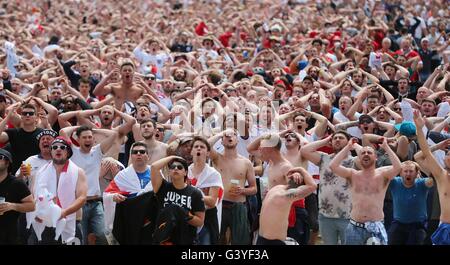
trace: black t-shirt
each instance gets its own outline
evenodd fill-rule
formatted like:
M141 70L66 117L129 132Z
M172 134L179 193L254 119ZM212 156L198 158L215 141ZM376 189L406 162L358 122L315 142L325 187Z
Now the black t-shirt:
M28 188L24 182L10 175L8 175L0 184L0 197L4 197L6 202L16 203L20 203L23 199L27 197L31 194ZM20 213L15 211L9 211L0 216L0 244L13 244L17 242L17 224L18 218Z
M156 195L158 199L159 207L161 209L171 204L175 204L192 213L205 211L205 207L202 193L198 188L188 185L183 189L180 190L175 188L172 183L170 183L163 179L161 186Z
M11 172L16 172L19 167L20 167L21 163L29 157L35 155L39 153L39 145L36 136L44 129L37 128L32 132L26 132L21 128L17 129L16 127L12 129L8 129L4 132L6 132L9 138L10 148L13 160Z
M430 73L434 71L434 68L432 62L433 57L434 57L439 53L435 50L427 50L419 49L418 51L422 61L423 65L421 72L424 73Z
M191 213L198 212L205 212L205 205L203 200L203 196L201 192L198 188L188 185L184 188L180 190L175 188L172 183L168 182L164 178L162 184L156 195L160 210L168 206L173 204L191 212ZM197 228L188 224L186 234L183 235L183 237L194 238L196 233Z

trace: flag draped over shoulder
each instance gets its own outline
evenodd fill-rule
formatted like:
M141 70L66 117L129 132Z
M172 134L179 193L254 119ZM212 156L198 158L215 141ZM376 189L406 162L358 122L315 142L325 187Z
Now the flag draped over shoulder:
M136 194L138 195L142 193L152 191L153 189L151 181L142 189L140 183L140 181L135 170L132 165L131 165L126 168L118 173L105 190L103 194L103 198L105 218L105 226L108 231L111 231L113 227L115 212L115 208L116 204L113 200L114 194L121 194L125 196L132 194ZM148 168L151 173L151 168L149 165Z

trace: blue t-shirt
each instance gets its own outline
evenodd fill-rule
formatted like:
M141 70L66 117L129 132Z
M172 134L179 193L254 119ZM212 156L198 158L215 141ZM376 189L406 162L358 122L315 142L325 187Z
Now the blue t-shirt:
M423 222L427 220L427 196L430 188L425 185L425 178L416 178L414 187L408 188L403 185L403 181L401 177L397 176L391 181L390 185L390 189L393 201L393 209L394 219L402 223L408 223Z
M142 189L149 183L150 179L150 171L148 168L146 171L141 173L137 172L136 172L140 182L141 188Z

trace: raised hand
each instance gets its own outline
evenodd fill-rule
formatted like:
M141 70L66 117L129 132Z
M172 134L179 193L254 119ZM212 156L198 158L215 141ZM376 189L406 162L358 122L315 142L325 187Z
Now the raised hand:
M413 119L417 129L422 129L425 124L425 120L422 116L419 110L415 110L414 112Z

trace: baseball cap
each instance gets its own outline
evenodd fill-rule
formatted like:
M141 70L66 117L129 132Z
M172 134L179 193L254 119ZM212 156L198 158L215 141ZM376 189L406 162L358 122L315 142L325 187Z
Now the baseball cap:
M45 129L39 133L36 137L37 141L39 142L42 137L46 135L49 135L53 137L54 138L56 138L58 135L58 133L52 130L46 129Z
M68 150L68 157L66 158L70 158L71 157L73 153L72 148L72 142L64 137L60 136L56 137L54 141L53 141L51 145L53 146L54 144L58 143L62 144L66 146Z
M404 122L397 124L394 126L396 130L400 132L401 135L404 135L408 137L415 136L416 134L416 127L414 123L409 121L404 121Z
M10 152L4 149L1 149L0 147L0 155L3 155L7 157L10 163L12 163L12 156Z
M180 138L180 142L179 145L181 145L193 140L193 138L191 137L182 137L184 138Z

